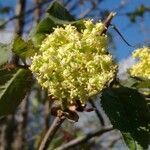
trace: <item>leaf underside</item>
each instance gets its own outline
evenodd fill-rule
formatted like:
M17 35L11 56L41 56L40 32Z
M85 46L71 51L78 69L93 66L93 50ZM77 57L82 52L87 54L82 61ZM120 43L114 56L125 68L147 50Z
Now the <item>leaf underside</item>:
M123 136L126 143L131 150L137 149L147 149L149 144L150 144L150 113L148 107L144 98L141 94L137 92L137 90L132 89L125 87L121 87L119 88L115 88L105 89L102 94L101 101L102 106L104 110L105 111L114 127L115 128L120 130Z

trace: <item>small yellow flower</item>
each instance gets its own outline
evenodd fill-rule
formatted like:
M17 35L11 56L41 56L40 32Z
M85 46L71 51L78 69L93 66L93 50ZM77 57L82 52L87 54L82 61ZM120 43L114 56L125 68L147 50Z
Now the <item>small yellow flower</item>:
M64 25L64 27L59 27L55 28L53 33L47 36L43 42L38 53L32 58L32 64L30 68L35 75L39 83L42 87L47 89L49 93L61 100L63 98L70 100L79 99L83 102L89 99L89 97L94 95L101 91L105 86L107 86L114 77L116 70L116 66L113 61L112 57L109 53L108 55L107 46L108 45L107 40L108 40L106 35L101 35L101 34L105 28L104 24L101 21L95 24L90 20L84 22L85 29L80 32L79 33L75 26L69 25Z
M134 52L133 53L133 57L138 59L137 63L130 69L130 72L132 76L135 76L143 78L148 79L150 80L150 47L144 47L139 49L138 49Z

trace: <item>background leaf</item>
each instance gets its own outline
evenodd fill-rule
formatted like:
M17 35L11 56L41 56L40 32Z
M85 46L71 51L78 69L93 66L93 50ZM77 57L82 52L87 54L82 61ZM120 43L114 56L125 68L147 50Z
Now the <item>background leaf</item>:
M5 69L0 69L0 117L4 115L6 115L13 112L25 96L27 91L31 85L32 74L31 73L29 70L21 69L15 69L11 70Z
M109 118L114 127L115 128L120 130L126 138L124 138L126 142L126 143L130 149L134 149L133 146L138 147L136 146L141 147L144 149L148 148L148 146L150 142L150 113L148 107L144 98L141 94L137 92L137 90L132 89L124 87L119 87L121 88L117 88L105 89L102 94L101 101L102 106ZM133 139L134 140L129 140L129 139ZM128 134L128 139L127 137Z
M128 79L121 81L120 80L121 85L126 86L124 87L135 88L150 88L150 80L142 78L134 77L130 77L129 75Z
M49 7L47 10L47 14L48 12L49 16L52 16L61 20L72 21L74 21L75 20L73 16L66 10L68 9L66 9L61 5L57 2L55 0Z
M138 17L144 18L143 17L145 13L146 12L150 12L150 7L149 6L145 6L142 4L132 12L128 13L127 14L127 15L132 23L135 23L136 22Z
M9 13L12 9L12 8L8 6L2 7L0 5L0 12L1 14L5 14Z
M65 24L71 24L75 26L80 30L83 28L84 28L82 20L79 20L75 21L74 17L62 6L57 2L55 0L50 6L47 11L46 17L39 23L33 31L31 31L31 38L35 45L36 46L38 47L46 36L46 34L49 34L53 32L54 28L55 27L59 26L63 26Z
M12 51L20 57L23 58L25 58L33 56L35 54L36 50L31 40L26 42L27 41L24 41L21 37L17 36L14 38L14 40L12 46Z
M138 141L135 141L132 137L130 133L123 133L122 131L122 135L124 139L124 140L130 149L131 150L142 150L143 148L136 142Z
M7 63L7 62L9 58L10 53L10 49L9 45L1 43L0 44L0 66L6 63Z

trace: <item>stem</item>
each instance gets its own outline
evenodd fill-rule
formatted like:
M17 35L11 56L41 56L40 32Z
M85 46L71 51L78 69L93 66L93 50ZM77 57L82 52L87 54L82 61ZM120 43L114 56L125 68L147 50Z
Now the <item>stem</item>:
M25 147L26 139L25 137L27 124L28 117L28 113L29 99L29 93L28 93L22 102L21 105L20 109L21 111L19 115L19 116L23 118L22 119L19 123L18 121L17 129L17 133L15 135L15 139L14 143L13 148L17 150L20 150Z
M41 6L39 5L41 0L33 0L35 5L35 7L37 7L34 12L34 18L35 24L36 26L39 22L41 17Z
M131 47L136 47L130 44L129 43L124 37L119 30L115 25L110 24L111 26L119 35L126 44Z
M101 125L104 126L105 124L103 117L99 111L98 110L93 101L90 99L89 101L93 108L94 108L95 112L96 113Z
M117 13L111 12L108 16L103 22L106 28L101 34L105 34L107 31L108 27L109 27L111 22L113 18L116 14Z
M20 35L18 36L22 36L24 28L25 23L24 25L25 18L23 14L24 14L26 6L26 0L18 0L18 2L16 6L16 16L21 16L23 17L15 18L16 19L15 22L15 34ZM19 58L16 54L12 53L12 56L10 62L14 64L18 64L19 60Z
M92 138L96 136L99 136L105 133L113 130L113 128L111 127L107 127L103 128L97 131L90 133L78 138L71 141L66 144L63 145L55 149L56 150L67 150L73 148L74 148L79 145L86 142Z
M48 130L46 134L39 147L39 150L46 150L51 142L55 135L55 134L60 127L63 122L65 119L65 118L63 115L59 117L56 117L50 128Z
M11 21L15 20L15 19L23 17L23 16L31 14L36 8L37 10L37 7L41 6L40 7L47 3L49 3L49 0L44 0L40 3L39 4L39 5L30 9L23 13L19 15L17 14L9 18L9 19L5 21L1 24L0 23L0 27L2 27Z

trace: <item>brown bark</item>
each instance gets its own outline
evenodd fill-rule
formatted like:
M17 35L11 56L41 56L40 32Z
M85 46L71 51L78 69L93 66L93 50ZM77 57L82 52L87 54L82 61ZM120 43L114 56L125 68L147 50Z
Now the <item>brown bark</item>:
M59 128L60 128L62 123L64 122L65 118L63 115L62 116L56 117L52 124L45 135L39 147L39 150L46 150L50 144Z
M74 139L67 143L62 145L62 146L59 147L54 150L66 150L73 149L79 145L83 143L85 143L89 140L94 137L103 135L105 133L113 130L113 128L111 127L103 127L103 128L97 131L92 132L87 134L83 136L77 137L79 138Z
M15 135L14 138L13 148L16 150L21 150L23 148L25 141L25 132L27 120L28 104L28 100L27 95L21 104L20 111L19 117L20 115L21 121L17 123L16 132L15 131L11 131L16 133L11 135ZM26 5L26 0L18 0L18 2L16 6L16 15L23 16L18 18L15 21L15 26L14 35L16 35L16 34L20 36L24 35L23 34L24 28L24 22L25 24L24 19L25 19L24 16ZM12 55L11 63L18 65L19 59L19 57L17 55L13 54Z
M13 146L14 149L17 150L22 150L24 148L26 141L25 137L26 133L27 120L28 114L28 105L29 101L28 96L27 94L26 96L22 102L21 104L19 118L20 118L20 122L19 120L18 124L15 136L14 135L15 140Z
M1 127L1 142L0 149L3 150L7 150L11 149L13 138L13 136L12 136L14 129L15 131L15 126L14 115L9 115L8 117L7 115L6 121L5 119Z
M4 139L5 131L5 127L7 127L3 124L1 124L0 127L0 150L4 150L4 146L5 138Z
M16 34L20 36L22 36L24 28L24 15L23 15L25 11L26 0L18 0L18 2L16 6L16 15L23 16L18 18L15 20L15 28L14 33L16 36ZM11 59L11 63L16 64L18 64L19 58L19 57L14 54L13 54Z
M12 149L12 144L14 140L14 136L13 136L16 129L15 117L15 113L12 114L8 116L7 116L6 120L2 126L1 133L1 143L2 141L1 149L8 150ZM25 8L26 0L18 0L18 2L16 6L16 15L22 15L22 17L18 18L16 18L15 23L14 35L15 34L19 34L17 35L22 36L23 32L24 24L24 18L23 14L25 10ZM10 62L10 63L18 65L19 57L13 54L12 55Z
M34 12L34 18L35 26L38 22L39 23L41 16L41 6L39 5L41 2L41 0L33 0L34 2L34 4L36 8Z
M50 113L50 104L48 100L46 102L45 100L44 107L44 129L45 131L44 132L46 133L49 127Z

